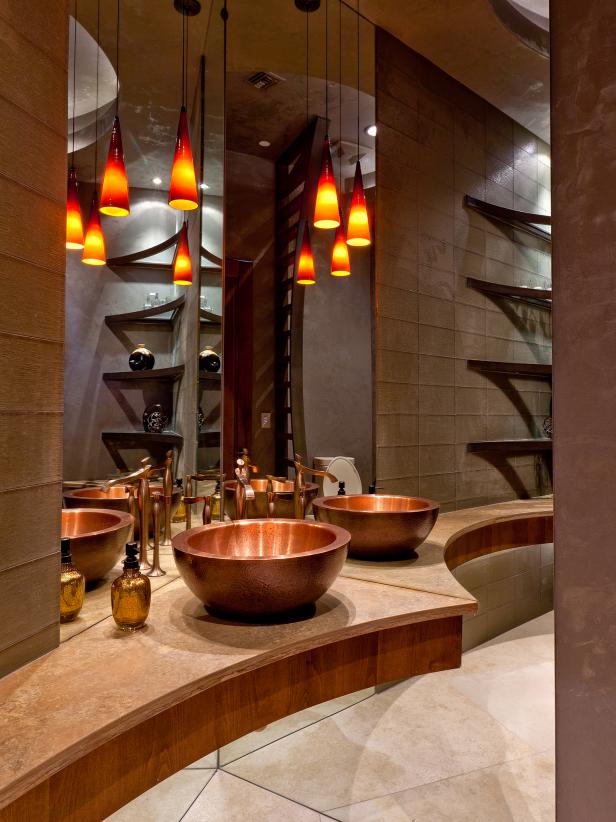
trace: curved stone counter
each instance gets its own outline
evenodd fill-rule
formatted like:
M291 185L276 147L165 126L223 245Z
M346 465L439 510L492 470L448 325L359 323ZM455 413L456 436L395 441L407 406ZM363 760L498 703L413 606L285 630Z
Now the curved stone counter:
M341 576L314 609L290 621L252 625L211 617L178 578L154 593L147 628L133 635L120 634L111 618L102 619L49 654L0 680L0 820L99 820L161 780L217 748L276 719L349 692L414 675L455 667L461 663L462 616L476 612L476 601L453 577L449 569L477 556L505 548L547 542L552 540L552 500L541 499L506 503L444 514L414 560L386 563L348 561Z

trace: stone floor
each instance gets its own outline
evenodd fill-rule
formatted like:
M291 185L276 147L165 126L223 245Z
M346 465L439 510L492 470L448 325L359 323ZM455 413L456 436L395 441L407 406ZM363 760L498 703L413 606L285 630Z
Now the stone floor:
M554 726L553 613L546 614L464 654L462 669L418 677L384 689L358 693L308 710L248 735L169 778L110 817L115 822L322 822L329 819L351 822L541 822L554 821Z

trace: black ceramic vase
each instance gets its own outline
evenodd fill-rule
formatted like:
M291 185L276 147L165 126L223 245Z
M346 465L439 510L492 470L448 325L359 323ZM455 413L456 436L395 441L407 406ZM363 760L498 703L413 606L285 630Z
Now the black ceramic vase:
M142 344L141 344L129 355L129 366L131 370L136 371L152 370L155 363L155 356Z
M211 373L216 373L220 370L221 362L220 358L211 346L207 346L199 355L199 368L200 372Z
M161 433L169 426L169 417L162 405L157 402L146 407L143 414L143 427L145 432L152 433Z

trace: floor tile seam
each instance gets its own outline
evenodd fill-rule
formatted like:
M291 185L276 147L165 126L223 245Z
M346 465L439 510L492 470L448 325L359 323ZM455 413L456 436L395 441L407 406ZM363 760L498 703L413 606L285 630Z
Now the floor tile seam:
M228 772L223 769L219 769L225 771L225 774L265 791L273 795L283 799L299 807L309 810L314 813L319 814L326 813L318 809L307 805L278 792L250 780L245 777L240 776Z
M467 771L463 771L452 775L405 788L398 791L382 794L366 799L344 805L328 808L324 813L342 810L358 805L377 800L398 796L407 792L428 786L433 786L442 783L464 776L485 771L515 762L519 762L525 759L532 758L540 753L536 751L532 751L521 756L497 762L478 768L473 768Z
M189 805L183 813L179 818L178 822L182 822L191 809L203 793L212 780L216 774L219 768L213 768L211 773L205 784L199 791L196 796ZM188 770L187 768L182 770Z
M238 762L244 758L264 749L291 736L317 724L323 721L331 718L377 695L376 692L359 700L351 705L346 706L326 716L320 717L302 727L289 732L276 739L259 746L253 750L225 763L224 765L219 766L221 770L229 766ZM293 717L293 714L288 715Z

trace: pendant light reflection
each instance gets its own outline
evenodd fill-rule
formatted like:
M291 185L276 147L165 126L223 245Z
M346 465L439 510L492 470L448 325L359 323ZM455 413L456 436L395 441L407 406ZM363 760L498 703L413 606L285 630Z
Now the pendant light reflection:
M315 264L311 246L308 224L307 221L304 226L304 231L297 271L297 276L296 283L303 285L311 285L316 283Z
M171 207L180 210L192 210L198 208L198 201L197 184L189 133L186 108L182 105L180 113L173 164L172 168L168 202Z
M97 192L95 188L93 195L87 227L82 258L82 262L89 265L105 265L106 261L106 253L104 237L100 221Z
M320 174L318 183L315 206L314 223L315 228L324 229L337 228L340 224L340 210L331 154L329 137L327 135L324 141Z
M192 264L189 249L187 227L187 223L184 222L180 231L173 264L173 283L176 285L190 286L192 283Z
M116 114L113 124L108 155L102 184L100 212L109 216L118 217L126 216L130 213L128 180L125 165L119 117Z
M352 198L348 220L347 243L352 246L366 246L371 244L371 239L370 228L360 163L358 160L356 166Z
M340 277L350 276L351 272L349 253L346 241L343 221L341 215L341 221L339 226L336 231L334 244L332 253L331 276Z
M75 167L71 167L68 174L67 197L66 228L66 249L82 249L84 246L84 237L82 216L81 211L78 194L78 185Z

